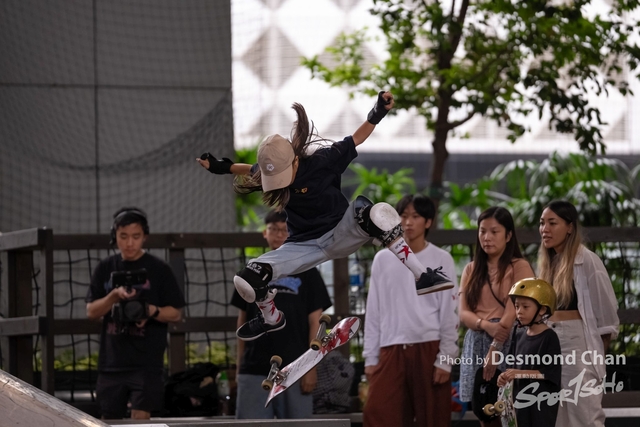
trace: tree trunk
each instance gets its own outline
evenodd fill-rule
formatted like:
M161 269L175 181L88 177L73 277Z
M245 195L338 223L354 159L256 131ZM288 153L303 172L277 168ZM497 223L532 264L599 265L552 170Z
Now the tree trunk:
M446 145L449 129L448 117L450 109L450 95L441 92L434 137L432 144L433 152L430 168L430 181L428 195L434 202L436 209L436 217L431 228L437 228L437 217L439 204L444 195L443 182L443 178L445 166L449 154L447 150Z

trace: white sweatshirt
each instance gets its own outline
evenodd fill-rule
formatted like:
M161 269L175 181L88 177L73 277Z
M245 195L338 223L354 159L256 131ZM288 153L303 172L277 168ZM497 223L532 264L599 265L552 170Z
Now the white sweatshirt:
M454 262L450 254L432 244L428 244L426 248L415 254L424 266L434 269L443 266L442 272L455 284L453 289L417 296L414 276L392 252L386 249L377 253L372 263L369 290L366 304L363 354L366 366L378 365L380 348L394 345L413 344L440 340L440 349L434 365L449 372L451 371L451 359L457 357L459 350L457 342L459 318L457 312L457 280ZM440 356L449 357L449 363L442 361Z

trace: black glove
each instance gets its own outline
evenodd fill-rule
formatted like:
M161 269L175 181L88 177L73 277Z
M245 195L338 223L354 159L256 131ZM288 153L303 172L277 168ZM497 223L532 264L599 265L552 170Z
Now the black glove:
M228 158L223 158L220 160L216 159L214 156L207 152L201 155L200 158L202 160L208 160L209 164L208 171L215 174L231 174L230 167L235 163Z
M392 101L390 100L387 101L382 95L386 92L384 91L380 91L377 99L376 103L369 113L367 117L368 122L372 124L376 125L387 115L388 111L384 106L387 105Z

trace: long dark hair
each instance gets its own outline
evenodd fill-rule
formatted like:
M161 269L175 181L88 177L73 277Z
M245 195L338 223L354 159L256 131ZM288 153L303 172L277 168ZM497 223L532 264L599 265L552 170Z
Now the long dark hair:
M313 122L310 122L303 106L298 103L293 103L292 108L296 113L297 119L294 123L290 138L296 160L307 157L307 149L310 144L325 141L318 136ZM259 167L252 175L239 175L234 178L234 189L236 193L245 194L257 191L262 191L261 174ZM288 186L280 189L264 192L262 196L263 203L270 207L274 208L278 211L282 211L288 203L290 196L290 191Z
M512 262L514 258L523 258L522 254L517 241L514 222L511 214L507 209L500 207L491 207L482 212L477 221L478 229L482 221L489 218L494 218L501 225L505 228L507 237L511 232L511 238L506 244L505 249L498 262L498 283L501 283L504 278L507 269ZM474 257L473 269L465 293L467 304L472 311L475 311L479 302L482 288L487 283L490 285L490 278L488 268L488 257L486 253L482 248L478 232Z

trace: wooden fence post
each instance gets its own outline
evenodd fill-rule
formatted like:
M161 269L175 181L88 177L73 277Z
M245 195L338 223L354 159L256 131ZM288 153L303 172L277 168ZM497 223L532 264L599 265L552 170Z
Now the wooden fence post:
M183 332L169 332L168 356L169 366L169 374L173 374L186 370L186 334ZM169 263L177 281L177 283L183 295L185 294L185 282L184 278L185 272L185 250L181 249L169 248Z

